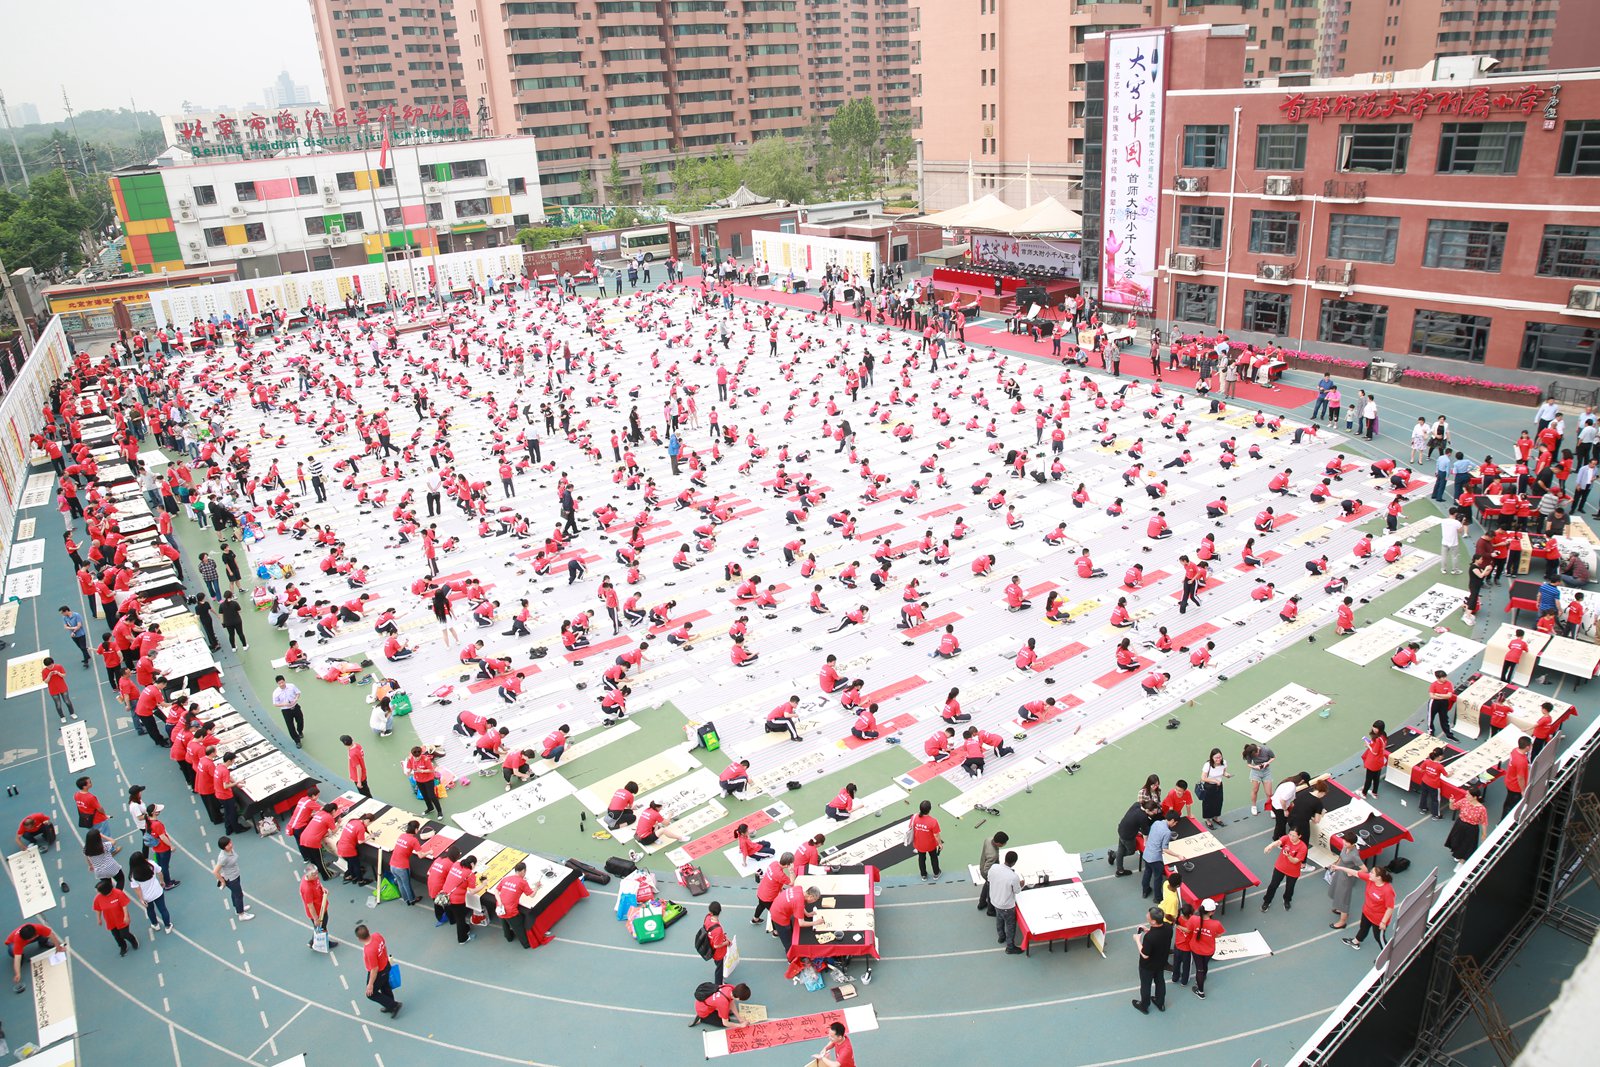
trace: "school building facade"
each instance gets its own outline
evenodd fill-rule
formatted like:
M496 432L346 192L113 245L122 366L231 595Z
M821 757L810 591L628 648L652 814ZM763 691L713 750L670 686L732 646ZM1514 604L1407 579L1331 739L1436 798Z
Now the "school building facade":
M1502 380L1600 378L1600 70L1496 74L1477 57L1442 58L1419 70L1337 79L1282 77L1243 89L1236 74L1245 39L1236 27L1199 27L1104 35L1089 42L1090 160L1086 181L1084 264L1086 288L1114 309L1136 311L1173 331L1218 333L1351 358L1387 357L1416 368Z
M157 275L196 267L236 266L240 277L261 277L510 244L519 229L543 220L535 142L532 137L411 142L392 135L386 151L379 131L362 133L372 144L361 150L245 158L224 154L202 156L180 149L152 164L120 169L109 179L114 203L127 239L122 259L130 269Z

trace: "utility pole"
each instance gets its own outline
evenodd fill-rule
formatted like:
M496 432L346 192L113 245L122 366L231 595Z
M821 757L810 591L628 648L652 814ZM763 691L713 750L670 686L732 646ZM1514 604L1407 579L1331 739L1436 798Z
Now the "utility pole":
M134 98L130 97L130 108L135 119L137 134L142 134L142 122L140 118Z
M18 302L11 280L3 262L0 262L0 287L3 287L7 301L16 320L24 342L23 361L31 354L35 339Z
M62 91L64 106L74 142L74 148L78 155L78 161L80 169L87 173L82 154L82 145L76 130L74 112L63 84Z
M0 113L4 113L6 125L12 146L22 173L25 189L31 190L31 183L27 169L16 140L14 128L11 122L9 111L6 107L3 92L0 92Z
M71 173L66 160L64 150L60 141L56 140L53 144L58 164L64 176L70 195L76 200L76 194L71 177Z

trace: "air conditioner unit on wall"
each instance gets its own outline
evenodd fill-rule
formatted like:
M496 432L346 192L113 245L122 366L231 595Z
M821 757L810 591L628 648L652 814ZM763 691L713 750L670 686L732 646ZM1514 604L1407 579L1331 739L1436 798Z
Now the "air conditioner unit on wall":
M1265 191L1267 196L1288 196L1293 195L1293 178L1285 175L1273 175L1267 177L1265 181Z
M235 217L242 217L246 214L245 209L240 205L236 204L229 207L229 215Z
M246 245L247 246L241 246L238 251L238 255L247 257L253 255L254 251L251 247Z
M1586 286L1574 286L1570 292L1567 307L1572 310L1600 312L1600 287Z
M1196 192L1200 191L1200 179L1191 177L1180 177L1176 179L1176 187L1179 192Z
M338 206L339 200L336 190L324 190L323 197L325 206Z
M1285 264L1263 264L1260 273L1262 279L1272 281L1290 281L1293 277L1293 269L1291 265Z
M180 208L176 217L178 221L187 222L191 222L195 221L195 216L192 211L186 208Z
M496 177L489 177L486 182L486 189L490 191L497 191L504 187L502 180Z
M1170 269L1174 271L1187 272L1197 272L1200 268L1199 255L1176 253L1170 256Z
M434 183L426 184L425 191L425 195L432 196L441 196L443 191L440 185Z
M191 201L186 198L179 198L177 201L177 206L181 209L187 210L192 206Z

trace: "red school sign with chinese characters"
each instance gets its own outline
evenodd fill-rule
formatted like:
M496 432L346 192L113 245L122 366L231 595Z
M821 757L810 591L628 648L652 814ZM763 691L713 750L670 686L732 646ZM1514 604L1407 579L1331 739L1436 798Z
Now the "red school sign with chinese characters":
M1357 120L1407 119L1435 115L1479 119L1518 113L1527 116L1542 109L1549 129L1554 122L1559 101L1560 84L1547 86L1527 85L1517 89L1492 91L1486 87L1451 89L1383 90L1362 93L1310 95L1303 93L1288 93L1278 108L1288 121L1339 119Z
M424 122L472 118L466 98L456 98L452 105L437 103L427 106L404 105L369 109L364 106L334 108L329 114L318 107L298 114L288 109L281 110L273 117L255 114L242 119L223 116L211 122L211 133L224 140L240 136L252 140L298 136L317 137L329 130L361 129L373 124L386 128L413 126ZM182 140L188 142L203 141L207 134L207 122L199 119L177 123L176 130Z

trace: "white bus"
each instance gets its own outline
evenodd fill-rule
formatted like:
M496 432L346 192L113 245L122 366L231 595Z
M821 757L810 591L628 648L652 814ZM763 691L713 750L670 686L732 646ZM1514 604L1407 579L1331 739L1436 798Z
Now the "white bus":
M661 226L628 231L618 236L618 252L621 257L630 260L636 255L641 255L647 263L668 258L670 245L667 226ZM680 258L688 253L690 237L689 229L677 226L677 239Z

